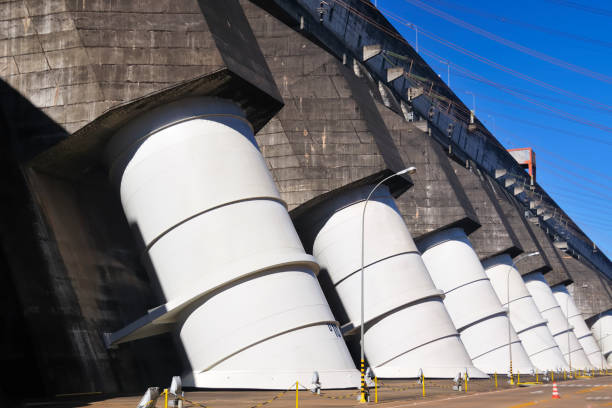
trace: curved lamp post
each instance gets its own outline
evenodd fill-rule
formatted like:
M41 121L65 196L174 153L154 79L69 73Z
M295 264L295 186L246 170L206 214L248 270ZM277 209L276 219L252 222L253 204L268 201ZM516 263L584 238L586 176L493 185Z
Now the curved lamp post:
M360 364L361 380L361 391L360 402L363 403L367 402L365 396L365 373L364 350L364 265L365 219L365 212L369 199L377 188L386 181L396 176L399 176L405 174L413 175L416 171L416 167L408 167L385 178L376 185L370 192L365 201L362 216L362 229L361 233L362 237L361 248L361 305L361 329L360 333L361 347L361 360Z
M520 255L508 268L507 273L507 300L508 322L508 334L509 356L509 364L510 384L512 385L514 384L512 368L512 361L511 338L511 334L512 328L510 316L510 288L509 281L510 273L512 269L517 263L526 258L540 254L538 250L534 252L528 253Z

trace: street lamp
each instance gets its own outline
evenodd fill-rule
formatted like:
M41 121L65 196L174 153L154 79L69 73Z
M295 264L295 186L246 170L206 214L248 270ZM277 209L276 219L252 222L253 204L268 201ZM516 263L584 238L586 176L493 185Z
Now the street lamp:
M510 287L509 283L510 273L514 265L509 265L507 272L507 302L508 324L508 333L509 355L509 364L510 380L510 384L513 385L514 383L513 379L512 364L511 336L512 327L511 323L510 314ZM522 260L529 257L534 256L539 254L539 251L534 251L536 252L527 253L520 255L513 263L515 265Z
M365 212L369 199L377 188L386 181L396 176L406 174L413 175L416 171L416 167L408 167L389 176L380 181L370 192L365 201L362 214L361 249L361 270L360 274L361 284L361 329L360 333L361 347L361 360L360 364L361 380L361 393L360 402L363 403L367 402L365 398L365 385L364 338L364 263L365 229Z

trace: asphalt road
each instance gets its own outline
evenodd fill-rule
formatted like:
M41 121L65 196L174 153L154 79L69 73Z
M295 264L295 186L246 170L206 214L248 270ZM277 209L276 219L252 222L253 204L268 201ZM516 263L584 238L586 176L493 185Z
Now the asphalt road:
M367 406L383 408L397 408L420 407L426 408L443 407L471 408L475 407L498 408L515 408L532 407L536 408L589 407L612 407L612 376L601 376L595 378L558 382L561 399L552 399L552 384L511 387L500 379L497 390L492 380L470 381L468 391L453 391L451 381L426 381L426 396L422 397L422 387L413 381L388 381L382 383L378 393L378 403L370 402ZM197 404L185 403L184 407L205 406L209 408L296 408L296 394L294 389L285 392L271 391L237 391L203 391L187 392L185 398ZM108 396L102 395L71 395L52 399L27 401L24 407L59 408L136 408L141 395ZM356 401L356 394L355 390L333 391L324 391L320 396L301 390L298 396L298 408L318 408L365 407ZM159 398L156 407L164 407L163 398ZM532 380L521 376L522 381Z
M598 378L570 381L557 384L561 399L552 399L552 384L538 385L488 392L477 393L468 395L454 396L428 401L416 401L379 404L382 408L425 407L429 408L440 407L447 407L466 408L470 407L505 408L515 408L532 407L536 408L603 407L612 407L612 376Z

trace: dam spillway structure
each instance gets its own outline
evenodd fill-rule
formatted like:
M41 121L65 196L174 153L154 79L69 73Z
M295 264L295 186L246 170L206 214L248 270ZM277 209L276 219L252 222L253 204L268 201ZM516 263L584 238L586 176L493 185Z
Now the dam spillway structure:
M215 98L192 98L174 102L138 117L115 134L110 142L107 153L111 177L119 186L121 199L128 222L139 231L166 300L166 316L156 317L162 327L174 321L192 371L184 376L183 383L195 387L218 388L263 388L286 389L296 378L307 384L314 371L318 372L322 386L328 388L349 388L357 382L356 372L333 316L316 280L317 264L304 251L254 140L252 128L237 105ZM147 325L122 337L118 335L114 344L145 335ZM219 184L215 176L222 173L226 183Z
M463 230L481 262L504 253L515 257L538 250L529 235L566 242L565 254L589 265L593 276L578 268L570 281L560 276L550 254L531 257L515 265L521 274L541 272L550 287L564 283L609 360L610 309L598 287L610 289L611 261L514 159L475 114L473 124L463 113L470 110L401 36L389 36L394 26L370 3L358 0L322 3L303 0L195 0L120 2L37 2L18 0L2 3L0 62L0 177L3 183L0 217L0 276L7 290L0 299L7 324L1 343L0 365L14 368L0 373L0 393L32 397L77 393L139 393L148 386L165 384L171 376L186 372L185 384L201 381L222 386L283 387L282 376L298 376L308 385L317 369L324 388L359 378L335 321L348 322L335 307L337 299L323 299L316 289L316 261L301 250L285 214L296 220L304 204L322 203L355 187L374 184L382 173L414 166L419 169L412 188L388 186L414 242L453 228ZM123 150L115 144L130 137L118 133L149 112L165 112L152 119L160 124L176 102L208 97L217 102L212 117L163 124L151 137ZM184 296L178 277L187 275L194 257L207 254L206 265L222 265L221 257L236 248L248 276L220 283L211 291L194 280ZM122 202L120 175L127 169L124 189L140 180L144 188L176 171L181 175L154 187L177 187L195 182L186 195L164 196L168 211L150 223L143 221L154 206L133 205L140 189ZM247 237L268 220L250 246L224 230L215 254L209 246L176 260L167 255L174 242L180 255L197 245L199 227L215 218ZM274 309L317 304L290 325L271 318L252 323L258 329L234 336L227 331L238 310L247 310L252 318L268 316L273 302L283 303ZM239 144L210 162L236 161L243 177L225 177L226 167L213 168L214 182L198 158L210 156L204 141ZM164 144L170 151L189 150L190 159L157 173L148 155ZM245 194L207 210L191 201L229 193L238 187ZM494 213L511 201L482 199L486 185L504 192L516 204L515 213ZM251 299L237 294L260 288L285 291L273 299ZM439 310L440 294L402 308ZM318 345L312 358L305 362L297 348L305 338ZM453 366L470 366L460 346L451 356L440 352ZM423 345L391 361L423 366L416 358ZM272 245L277 259L260 254L260 270L249 251ZM252 206L254 217L216 217ZM448 325L418 334L435 338L448 331ZM139 166L150 166L152 181L137 175ZM265 164L252 171L243 168L258 161L257 145ZM306 333L285 349L279 344L298 333ZM307 288L294 297L291 281ZM388 350L400 353L406 346L395 342ZM291 248L272 244L280 235ZM103 154L105 149L120 153L119 160ZM318 279L327 293L326 270ZM449 344L456 334L431 344ZM394 310L384 315L387 320L402 313ZM436 368L449 371L444 362L436 360ZM293 356L279 363L279 352ZM173 221L193 216L173 228ZM161 140L155 134L178 136ZM330 302L333 317L323 308ZM519 228L519 220L534 228ZM216 135L207 131L230 128ZM354 335L344 337L353 346ZM200 137L181 130L193 129ZM199 190L206 185L211 196ZM231 378L214 377L223 372Z
M592 336L580 312L576 306L572 297L569 293L566 286L561 284L552 287L552 292L569 324L573 329L574 334L579 339L584 336ZM591 363L585 351L579 342L580 348L576 350L569 349L568 362L573 369L588 370L595 368Z
M539 311L546 320L549 328L564 357L565 361L569 363L570 349L573 354L580 350L581 346L574 332L545 278L541 273L533 273L528 275L524 276L525 285L533 298Z
M501 255L484 261L483 265L497 295L504 307L508 309L511 321L533 365L541 371L559 371L569 369L564 357L547 324L547 320L543 317L520 274L514 265L512 258L508 255Z
M475 366L488 373L508 372L510 364L510 352L512 356L513 372L532 372L534 368L494 290L479 260L463 230L459 228L451 228L422 239L417 243L425 264L436 286L444 292L444 303Z
M612 307L612 290L609 281L592 269L591 265L584 259L576 258L570 253L565 253L558 249L559 254L567 265L569 272L573 279L573 283L565 285L582 318L587 328L591 326L591 331L585 330L585 326L578 322L576 326L580 333L578 339L590 361L597 369L606 369L606 360L600 344L599 337L603 337L604 331L601 325L598 332L593 330L594 324L606 314Z
M466 234L474 234L486 228L483 245L489 252L516 253L516 244L509 239L499 237L504 235L503 226L481 226L478 211L487 220L498 216L481 210L480 196L476 197L475 191L482 187L464 185L464 177L472 177L471 172L466 176L445 153L441 147L431 139L430 135L437 133L435 129L418 127L424 123L400 121L400 116L391 112L380 103L378 107L387 125L399 141L399 150L405 162L413 163L419 170L413 177L415 186L397 198L398 205L409 230L417 236L417 244L422 252L421 241L431 239L445 241L445 234L449 231L465 241L458 246L468 254L465 258L459 258L444 249L428 255L425 250L422 255L428 270L437 288L446 292L444 302L449 313L475 366L486 373L505 372L509 371L508 329L509 323L489 283L479 281L487 279L472 247L464 248L462 244L468 241ZM511 340L513 359L524 373L533 369L518 338L514 333ZM479 322L482 317L494 319L492 325L497 329L503 328L492 340L488 335L485 339L471 323ZM461 292L461 287L472 282L472 277L476 282L472 298ZM471 266L476 268L478 277L471 276ZM481 295L483 304L472 304ZM457 302L463 295L467 302ZM427 256L435 260L428 264ZM481 315L483 305L485 316ZM494 331L490 326L486 331Z
M441 291L435 287L405 224L386 185L379 186L366 205L366 199L375 184L366 184L338 192L324 201L306 209L295 209L301 215L295 219L298 230L307 248L312 247L312 252L322 268L323 285L336 315L341 316L342 328L346 336L354 336L356 344L361 327L360 302L360 288L361 270L360 259L363 219L364 283L364 345L367 362L378 378L416 378L422 373L429 378L454 378L457 374L467 372L471 378L487 378L486 374L474 366L443 304Z
M603 356L606 360L608 367L612 367L612 310L608 310L600 315L591 327L592 334L597 341Z

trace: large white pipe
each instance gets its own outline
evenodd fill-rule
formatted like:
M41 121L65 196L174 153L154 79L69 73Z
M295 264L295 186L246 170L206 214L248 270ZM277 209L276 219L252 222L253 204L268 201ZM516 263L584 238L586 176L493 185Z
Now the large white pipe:
M543 274L539 272L535 272L522 277L529 292L532 296L537 306L543 317L547 320L547 324L553 336L563 355L566 362L569 362L569 357L570 349L573 355L582 348L573 330L568 323L567 319L563 313L560 306Z
M120 182L120 196L128 222L139 235L168 304L191 299L192 303L178 318L178 331L190 368L182 383L194 387L286 389L297 380L309 385L314 371L318 371L323 388L352 388L359 384L359 377L315 275L317 268L314 258L306 254L254 139L253 131L243 112L231 102L209 98L183 99L157 109L135 119L115 135L108 148L112 178Z
M605 369L608 364L603 364L605 360L603 357L601 350L591 331L586 324L582 312L577 319L578 339L591 364L598 369ZM566 286L573 302L575 297L573 295L575 287L575 283L572 283Z
M396 378L417 377L421 369L426 377L451 378L466 370L471 377L487 377L484 373L474 367L444 306L441 292L434 286L410 234L387 188L383 184L366 206L364 243L365 265L364 273L365 349L366 358L377 376L383 378ZM373 186L365 186L347 192L319 206L308 217L320 221L312 227L315 232L313 254L323 269L327 270L335 291L348 318L347 327L361 328L361 273L361 232L364 201Z
M514 265L512 258L507 253L483 261L483 266L487 275L491 281L494 289L503 306L508 308L510 319L533 365L541 371L570 369L565 360L547 325L546 321L540 313L520 274Z
M475 366L488 373L501 373L509 371L510 359L510 350L512 355L513 373L519 372L528 373L534 369L501 304L476 254L463 230L459 228L452 228L431 235L418 243L422 253L422 257L435 285L445 293L444 303Z
M602 351L604 357L606 358L609 368L612 368L612 310L608 310L600 315L592 326L591 330Z
M568 321L580 343L581 347L577 351L572 350L568 358L570 366L574 369L585 370L596 368L591 363L584 349L580 339L587 336L592 336L580 312L576 306L573 299L569 293L565 285L561 284L552 287L552 291L564 315Z

